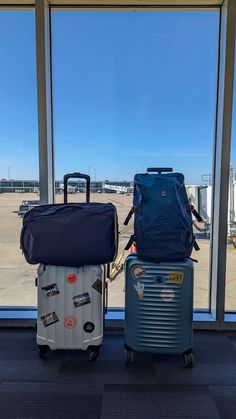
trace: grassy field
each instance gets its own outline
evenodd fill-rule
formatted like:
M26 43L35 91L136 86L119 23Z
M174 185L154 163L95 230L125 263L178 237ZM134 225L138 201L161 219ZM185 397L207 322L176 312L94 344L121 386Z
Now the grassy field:
M20 250L19 239L22 224L22 220L17 214L18 208L23 199L38 199L37 194L23 193L5 193L0 195L0 306L36 306L36 294L35 281L37 266L27 264ZM197 240L201 250L196 253L194 251L192 257L199 260L195 265L194 308L207 308L209 296L209 262L210 240L202 238ZM227 262L226 310L236 310L236 251L232 245L228 245ZM132 195L104 194L97 194L91 194L91 201L96 202L112 202L117 208L119 219L120 231L124 229L123 222L128 212L132 205ZM124 307L124 276L122 272L113 282L109 283L109 307ZM122 251L126 244L132 230L120 234L120 251ZM70 202L83 202L85 196L83 193L69 196ZM62 202L62 195L56 195L56 202Z

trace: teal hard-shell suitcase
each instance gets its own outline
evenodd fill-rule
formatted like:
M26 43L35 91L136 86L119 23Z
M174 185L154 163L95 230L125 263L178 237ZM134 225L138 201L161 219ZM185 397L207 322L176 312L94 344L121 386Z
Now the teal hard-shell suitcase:
M152 263L139 259L136 254L130 254L126 260L125 267L125 363L134 362L134 352L168 353L183 354L185 366L193 367L192 338L193 296L193 283L194 275L193 262L188 259L183 261L163 263Z

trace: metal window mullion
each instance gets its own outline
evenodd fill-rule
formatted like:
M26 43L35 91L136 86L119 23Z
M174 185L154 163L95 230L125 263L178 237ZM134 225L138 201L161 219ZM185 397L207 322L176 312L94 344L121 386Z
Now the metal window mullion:
M36 19L36 45L37 67L37 83L38 105L38 125L39 147L39 170L40 192L40 200L41 204L52 203L54 202L54 164L53 141L52 104L51 62L51 47L50 24L50 12L48 0L37 0L35 9Z
M211 276L212 280L211 299L211 311L219 325L224 321L225 295L226 256L227 244L228 193L230 160L231 129L232 123L233 89L234 71L235 39L235 0L226 0L222 6L221 11L220 34L219 65L217 108L215 139L215 147L214 166L213 170L214 176L213 205L212 247L211 250Z

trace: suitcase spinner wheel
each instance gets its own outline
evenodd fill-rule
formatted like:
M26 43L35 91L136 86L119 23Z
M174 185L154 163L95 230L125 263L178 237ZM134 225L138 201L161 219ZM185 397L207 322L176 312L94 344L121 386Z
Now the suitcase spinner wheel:
M89 357L90 361L94 362L97 358L99 354L100 348L100 346L90 346L88 349Z
M192 351L193 350L190 350L188 351L184 353L183 352L184 366L186 368L192 368L194 365L194 357Z
M134 363L134 351L130 348L126 346L125 345L124 352L124 360L125 364L130 364Z
M39 353L40 358L46 358L47 354L47 352L48 352L50 348L46 345L38 345Z

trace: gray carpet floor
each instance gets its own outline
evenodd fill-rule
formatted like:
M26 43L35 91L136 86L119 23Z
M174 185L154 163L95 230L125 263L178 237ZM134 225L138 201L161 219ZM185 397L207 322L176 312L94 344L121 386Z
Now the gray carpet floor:
M182 357L178 355L136 354L135 363L131 365L125 365L123 361L123 337L121 332L106 331L99 358L92 364L86 352L76 351L57 351L49 353L46 359L39 358L37 346L35 342L35 331L31 329L0 329L0 418L34 418L121 419L166 419L175 418L236 419L236 333L194 331L194 345L195 365L191 370L183 367Z

